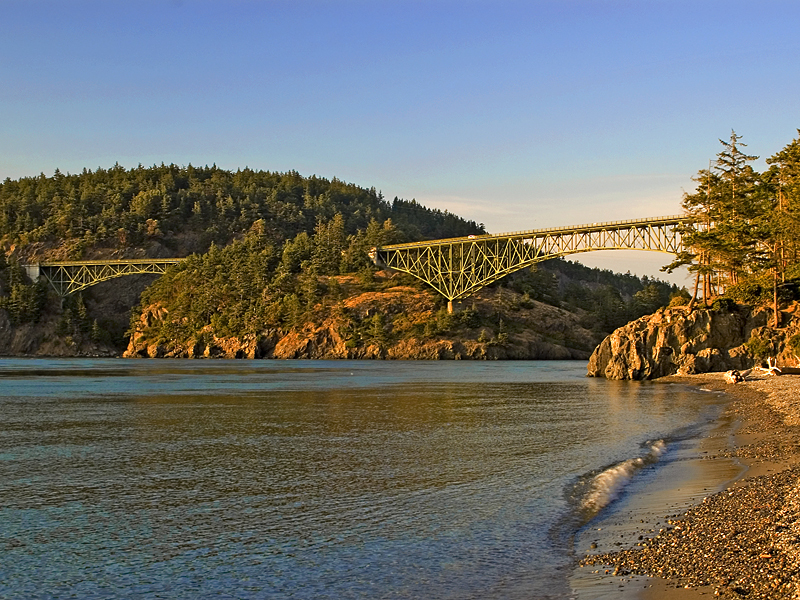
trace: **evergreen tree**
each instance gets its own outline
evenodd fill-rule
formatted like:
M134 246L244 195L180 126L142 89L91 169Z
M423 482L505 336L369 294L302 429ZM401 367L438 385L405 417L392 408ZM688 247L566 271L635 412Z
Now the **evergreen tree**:
M720 265L727 273L729 284L735 285L759 252L758 237L753 226L762 214L763 210L757 188L759 176L748 163L759 158L743 153L742 148L746 146L732 129L730 142L719 140L724 149L717 154L716 166L720 179L717 195L717 201L719 205L719 218L714 224L714 232L717 243L716 254L719 259Z
M702 170L693 178L698 184L694 194L685 194L682 204L685 214L691 217L691 223L682 226L684 249L664 270L671 271L679 266L688 265L689 271L696 274L692 305L696 299L702 281L702 295L705 302L731 285L735 285L743 274L750 272L763 253L763 230L759 227L764 209L764 189L759 186L760 176L748 163L758 158L745 154L742 150L745 145L733 130L729 141L719 140L723 147L716 160L707 170Z

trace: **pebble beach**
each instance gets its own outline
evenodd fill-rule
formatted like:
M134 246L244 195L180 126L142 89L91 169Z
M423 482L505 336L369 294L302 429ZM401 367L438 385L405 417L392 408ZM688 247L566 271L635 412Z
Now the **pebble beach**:
M659 531L634 538L620 551L588 555L581 561L585 568L592 567L617 579L621 590L633 581L641 591L636 597L663 600L675 598L800 598L800 375L777 376L754 372L743 383L726 384L721 373L662 378L664 382L688 384L710 390L722 390L731 397L726 416L738 421L737 433L728 446L709 458L734 458L746 467L745 475L724 490L706 497L681 515L665 515L664 525Z

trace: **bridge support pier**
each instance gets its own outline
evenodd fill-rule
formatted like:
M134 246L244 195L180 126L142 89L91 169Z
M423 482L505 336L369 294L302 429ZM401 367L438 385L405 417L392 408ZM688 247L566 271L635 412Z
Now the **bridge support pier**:
M39 262L34 264L26 264L22 266L30 280L35 283L39 280L40 274L40 266Z
M452 300L448 300L447 306L447 310L448 314L452 314L453 312L453 302Z

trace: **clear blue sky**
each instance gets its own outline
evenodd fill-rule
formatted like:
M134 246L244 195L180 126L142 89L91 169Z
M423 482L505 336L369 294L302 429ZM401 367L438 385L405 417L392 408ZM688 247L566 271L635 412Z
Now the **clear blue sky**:
M715 2L668 0L445 1L353 0L254 2L183 0L136 1L0 0L0 178L123 165L166 163L243 167L335 177L453 212L483 223L494 232L679 213L682 192L693 187L691 176L709 163L733 127L762 162L796 137L800 114L800 3L792 1ZM580 255L582 263L652 275L669 257L642 253Z

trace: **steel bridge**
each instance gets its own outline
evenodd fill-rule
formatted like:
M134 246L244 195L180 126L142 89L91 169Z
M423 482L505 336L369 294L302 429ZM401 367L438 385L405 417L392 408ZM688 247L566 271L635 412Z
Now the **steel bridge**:
M103 281L128 275L147 274L163 274L169 266L183 262L186 258L169 258L164 259L103 260L87 261L66 261L50 262L22 265L30 279L34 281L44 278L62 298Z
M634 220L597 223L575 226L473 236L385 246L374 248L369 253L375 265L410 274L428 284L448 299L448 311L452 313L453 301L468 297L483 287L509 274L541 261L577 253L602 250L634 249L676 254L683 250L682 240L679 225L691 223L685 215Z
M677 254L683 250L680 226L691 222L686 216L672 216L495 234L491 234L385 246L371 249L370 256L376 265L408 273L427 283L448 299L448 310L452 311L452 302L467 297L489 284L509 274L541 261L582 252L616 249L633 249ZM183 262L185 258L72 261L45 262L23 265L29 277L34 281L44 278L62 298L103 281L128 275L145 274L163 274L169 266Z

